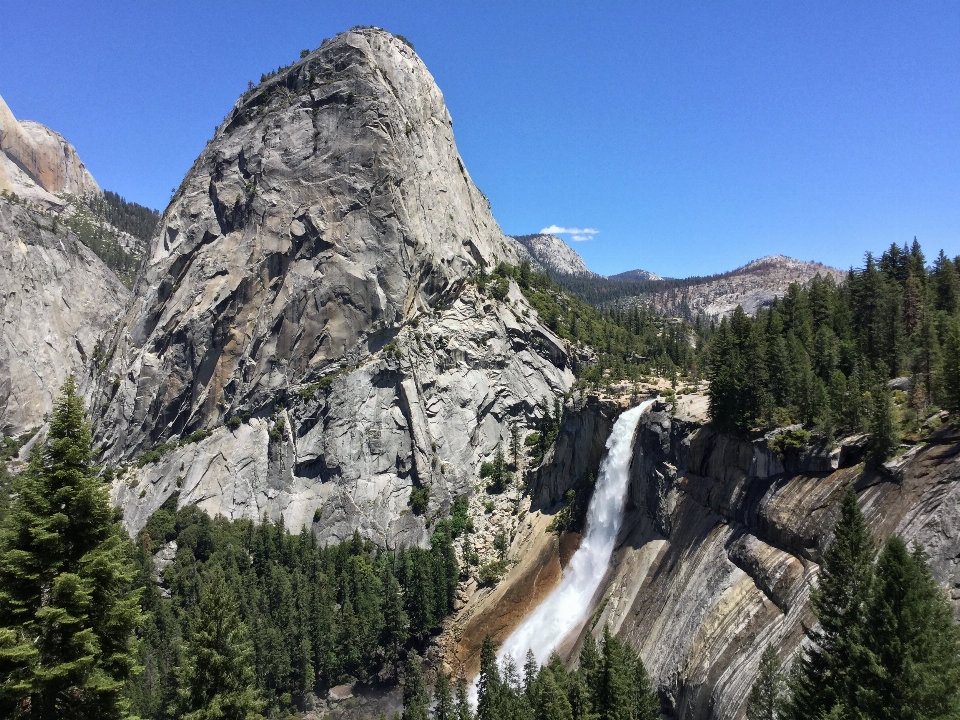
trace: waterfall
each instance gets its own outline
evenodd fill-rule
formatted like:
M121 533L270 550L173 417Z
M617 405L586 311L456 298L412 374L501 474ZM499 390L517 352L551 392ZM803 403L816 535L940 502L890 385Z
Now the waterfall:
M606 444L607 454L602 463L587 515L586 530L579 548L566 567L560 584L508 638L501 647L498 658L501 662L509 653L521 666L528 650L532 650L538 663L544 664L553 650L574 631L579 629L587 619L596 593L608 569L617 536L621 528L627 492L634 434L642 415L654 401L649 400L619 415Z

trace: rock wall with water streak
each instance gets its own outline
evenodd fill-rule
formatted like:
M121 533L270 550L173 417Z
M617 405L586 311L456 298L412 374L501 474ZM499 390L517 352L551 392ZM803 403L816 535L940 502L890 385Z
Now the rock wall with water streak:
M960 431L945 427L899 464L868 471L851 456L811 448L785 462L797 472L787 472L763 441L751 442L720 435L695 422L670 416L663 407L644 418L636 439L630 494L630 511L604 599L604 609L596 628L607 624L641 651L671 717L685 720L739 719L765 645L772 642L787 662L803 638L802 625L814 621L806 606L810 585L816 578L820 556L828 542L845 486L852 484L878 543L894 532L924 547L960 618Z

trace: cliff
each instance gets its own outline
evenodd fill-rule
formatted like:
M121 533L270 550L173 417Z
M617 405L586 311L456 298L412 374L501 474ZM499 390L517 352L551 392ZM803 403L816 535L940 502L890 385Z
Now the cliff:
M63 206L63 200L58 195L67 194L81 196L102 194L99 186L80 159L74 147L59 134L41 124L30 121L18 121L0 96L0 191L12 192L20 197L48 208Z
M133 531L171 494L229 517L281 517L294 531L310 525L322 540L343 539L357 529L383 545L426 541L426 518L412 514L407 504L413 488L430 487L429 516L445 511L455 495L471 492L477 467L508 434L508 423L533 424L541 398L566 391L572 382L565 345L540 323L515 286L502 302L490 298L469 282L481 267L518 259L512 243L503 235L457 153L450 117L433 78L408 44L384 31L370 28L347 31L242 96L190 170L162 218L137 283L135 300L117 332L110 374L122 378L117 389L101 386L97 437L109 460L140 461L114 489Z
M803 625L815 622L806 605L821 553L829 541L844 487L853 485L878 544L893 532L924 547L960 618L960 432L947 426L899 461L879 470L866 470L855 456L856 441L832 453L825 448L809 448L786 458L787 471L763 440L753 442L727 437L689 419L671 417L664 407L646 416L636 436L630 492L631 507L596 628L606 625L639 649L671 716L685 720L740 717L764 647L772 642L787 662L803 639Z
M3 197L0 201L0 386L0 430L10 437L42 424L62 383L72 373L85 385L88 372L99 373L104 362L105 338L122 315L130 299L130 293L103 262L54 214Z

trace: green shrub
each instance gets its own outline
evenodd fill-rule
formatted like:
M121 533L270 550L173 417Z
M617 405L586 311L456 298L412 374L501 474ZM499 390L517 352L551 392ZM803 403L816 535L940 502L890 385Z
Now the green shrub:
M786 452L791 449L800 449L810 438L810 433L802 429L792 429L779 433L768 441L768 448L778 456L781 460L785 458Z
M298 395L305 401L307 401L311 399L319 388L319 383L313 383L298 391Z
M478 581L480 586L493 586L497 584L505 573L508 567L507 560L498 560L486 564L481 567L478 573Z
M500 276L490 287L490 293L497 301L502 301L506 298L509 291L509 279Z
M231 416L226 424L228 428L232 431L234 431L239 428L242 423L241 418L236 415Z
M206 430L201 429L194 432L181 440L180 445L184 445L199 442L210 436L211 432Z
M494 471L494 464L491 462L485 462L487 461L481 463L479 474L481 479L486 479L492 476Z
M427 510L429 503L430 491L429 487L425 486L420 488L412 488L411 491L409 503L414 514L421 515Z
M176 443L164 443L146 452L137 459L137 467L141 468L150 463L154 463L158 461L168 452L178 447Z
M451 517L450 526L451 536L455 538L460 536L465 530L469 531L472 530L472 520L468 514L468 500L466 496L461 496L455 499L451 512Z

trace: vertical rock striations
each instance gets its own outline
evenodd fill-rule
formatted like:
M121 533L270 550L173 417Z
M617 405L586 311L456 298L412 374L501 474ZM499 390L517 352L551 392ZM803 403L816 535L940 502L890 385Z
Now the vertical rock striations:
M422 62L405 42L380 29L356 29L325 42L319 49L244 94L190 170L163 217L137 285L136 298L119 332L112 371L122 378L120 390L106 404L97 435L111 459L135 458L150 447L202 431L211 433L198 442L181 445L116 487L132 529L172 492L227 516L280 516L295 530L314 521L321 538L342 538L355 530L386 543L425 539L424 522L405 508L413 485L431 485L431 513L448 505L453 494L469 491L478 461L507 433L507 419L532 420L538 399L566 390L572 381L563 344L542 326L515 287L503 302L488 300L468 282L481 266L516 260L515 248L500 230L460 159L442 95Z

